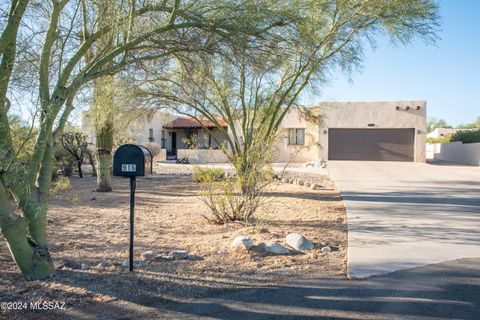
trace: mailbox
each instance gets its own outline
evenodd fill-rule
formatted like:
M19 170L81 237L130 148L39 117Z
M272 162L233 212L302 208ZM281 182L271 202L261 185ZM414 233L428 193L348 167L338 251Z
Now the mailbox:
M114 155L113 164L113 176L123 176L127 177L138 176L143 176L147 175L152 174L153 162L153 155L146 147L139 145L130 144L126 144L119 147L116 151Z
M122 176L130 178L130 230L129 253L129 270L133 272L134 242L134 213L135 201L136 179L137 176L144 176L152 173L153 159L152 153L146 148L140 145L126 144L119 147L114 154L113 165L113 176Z

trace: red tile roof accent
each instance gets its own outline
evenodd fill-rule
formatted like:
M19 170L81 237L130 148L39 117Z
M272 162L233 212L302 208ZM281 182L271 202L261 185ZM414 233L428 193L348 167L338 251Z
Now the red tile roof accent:
M179 117L168 123L166 124L162 127L170 129L181 128L200 128L204 127L211 128L215 127L215 126L212 121L206 119L198 121L194 118L190 117ZM228 126L227 122L223 119L219 119L221 120L216 120L224 127L228 127Z

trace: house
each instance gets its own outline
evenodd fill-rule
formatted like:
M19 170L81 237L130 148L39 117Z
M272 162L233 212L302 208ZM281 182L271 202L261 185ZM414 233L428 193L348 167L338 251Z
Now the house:
M292 108L283 119L279 133L275 143L275 162L306 162L318 159L364 161L395 161L426 162L425 140L427 127L426 118L426 101L395 101L393 102L326 102L307 108L310 114L321 116L321 122L313 121L299 108ZM162 112L157 112L152 116L139 119L129 126L128 131L133 135L133 140L140 144L153 143L159 145L162 151L156 160L172 160L186 158L195 163L225 163L228 159L221 148L226 145L225 133L232 134L224 120L218 120L222 125L222 130L213 125L210 121L204 120L200 123L193 118L176 116ZM84 121L83 131L93 139L92 129L88 121Z
M476 130L474 129L469 129L449 128L435 128L433 131L427 134L427 138L438 139L445 138L449 136L454 134L459 131L463 131Z
M319 153L319 159L338 160L397 161L420 162L426 162L426 133L427 129L426 116L426 101L418 101L355 102L330 102L322 103L318 106L318 110L324 117L324 123L320 129L319 143L321 147Z

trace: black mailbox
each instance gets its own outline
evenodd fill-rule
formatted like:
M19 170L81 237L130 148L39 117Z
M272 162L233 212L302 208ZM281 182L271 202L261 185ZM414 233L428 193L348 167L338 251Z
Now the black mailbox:
M153 159L152 153L146 148L140 145L126 144L119 147L114 154L113 165L113 176L119 176L130 177L130 231L129 254L129 258L128 262L130 271L133 271L134 258L134 213L135 201L136 179L137 176L144 176L152 173Z
M152 154L146 147L139 145L130 144L126 144L119 147L116 151L114 155L113 164L113 176L123 176L127 177L136 176L143 176L147 175L152 174L153 158Z

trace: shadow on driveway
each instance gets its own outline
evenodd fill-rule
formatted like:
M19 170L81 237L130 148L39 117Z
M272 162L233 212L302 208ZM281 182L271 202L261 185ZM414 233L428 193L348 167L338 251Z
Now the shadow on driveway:
M368 280L332 280L310 279L298 281L289 285L254 289L245 289L211 298L162 306L162 309L182 313L175 316L179 319L209 317L217 319L278 319L282 320L307 319L450 319L480 319L480 258L478 259L464 259L402 271L395 272L388 275L369 278Z

